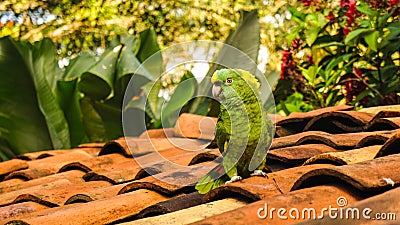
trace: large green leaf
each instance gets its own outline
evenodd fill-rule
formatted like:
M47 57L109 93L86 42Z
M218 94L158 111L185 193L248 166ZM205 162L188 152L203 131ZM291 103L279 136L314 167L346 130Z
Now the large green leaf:
M258 19L258 10L254 10L249 12L243 11L241 12L241 16L237 29L230 33L230 34L225 42L226 44L236 48L246 54L249 58L243 59L240 55L236 54L227 54L232 52L229 47L225 46L221 49L215 61L219 64L214 63L211 67L207 73L206 77L211 77L213 73L217 70L221 68L221 65L229 66L232 68L236 68L236 66L243 65L243 62L248 62L248 59L252 59L255 65L256 65L258 54L260 42L260 27ZM208 79L203 79L199 86L198 91L198 95L209 96L211 89L211 85ZM196 98L193 102L191 107L190 112L194 112L203 104L210 104L210 101L206 100L206 98ZM248 65L252 68L241 68L246 69L255 74L256 66L252 67L252 65Z
M63 113L59 106L53 91L56 84L55 80L61 73L57 66L54 47L50 41L46 39L33 45L26 42L16 42L9 38L1 38L0 43L0 129L1 138L6 141L16 154L38 150L70 147L70 140L68 126Z
M362 29L357 29L349 33L345 39L345 44L348 44L353 40L357 38L362 34L374 31L373 29L369 28L360 28Z
M94 103L87 97L85 97L80 100L80 106L82 113L83 120L83 124L84 126L90 142L103 142L107 140L105 137L106 137L106 128L101 117L94 107Z
M188 71L185 76L186 79L182 79L175 89L169 100L162 108L161 117L162 117L163 125L165 124L167 128L168 127L173 126L179 115L179 111L178 110L182 109L185 104L192 98L196 91L198 84L192 73Z
M67 67L63 75L63 80L70 80L78 78L96 63L95 57L91 54L87 52L83 53L77 57L71 60L70 64Z
M56 95L60 106L64 112L67 121L69 125L71 144L74 147L84 142L88 141L84 125L82 119L82 114L80 106L81 93L78 90L77 85L79 80L78 78L96 63L95 57L91 54L86 51L79 56L75 58L71 61L69 65L66 69L63 75L63 79L60 79L57 83Z
M153 28L145 30L140 33L140 48L137 54L137 58L142 62L145 70L143 71L148 71L152 76L154 80L161 76L163 72L163 66L162 62L163 62L162 56L157 40L157 36ZM146 62L144 61L149 60Z
M114 47L108 48L101 56L100 60L96 63L87 71L81 75L81 79L78 85L79 90L89 97L93 99L104 99L111 98L114 93L114 82L115 78L114 76L116 68L119 55L122 48L121 44Z

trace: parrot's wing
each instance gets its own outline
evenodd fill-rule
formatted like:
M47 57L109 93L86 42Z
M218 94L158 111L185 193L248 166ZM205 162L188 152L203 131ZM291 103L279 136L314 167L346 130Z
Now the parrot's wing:
M219 164L219 165L212 169L212 170L199 180L195 187L201 195L209 192L211 190L223 185L227 181L229 180L225 173L224 168L222 164Z
M226 131L226 129L224 125L223 121L219 120L216 125L215 136L215 140L219 149L219 150L221 153L221 154L225 152L226 148L226 144L229 140L229 135Z

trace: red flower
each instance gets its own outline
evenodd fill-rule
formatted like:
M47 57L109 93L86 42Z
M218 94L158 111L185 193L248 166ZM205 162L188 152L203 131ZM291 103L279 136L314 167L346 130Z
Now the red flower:
M324 17L331 21L334 20L335 17L332 11L330 11L328 15Z
M303 44L303 40L302 42L299 38L297 38L293 40L291 44L291 50L295 50L299 48Z
M282 60L281 69L280 79L284 79L288 78L288 74L290 71L291 67L293 67L292 56L290 51L288 50L283 50L282 54L283 54Z
M356 1L354 0L349 0L348 5L348 11L346 15L346 16L350 16L356 13L357 9L356 8Z
M311 0L301 0L301 2L302 2L304 6L310 6L311 4Z
M312 55L306 55L306 61L308 65L313 65L314 64L313 57Z
M363 75L362 71L358 68L354 68L354 73L361 77L363 77Z
M400 0L389 0L388 3L390 5L397 5L400 1Z
M349 32L350 34L350 29L348 27L344 27L343 30L343 31L345 38L348 34Z

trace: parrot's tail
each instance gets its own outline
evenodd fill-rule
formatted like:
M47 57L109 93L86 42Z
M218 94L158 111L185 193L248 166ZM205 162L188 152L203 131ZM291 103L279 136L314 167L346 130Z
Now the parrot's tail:
M209 191L225 184L225 182L229 180L228 176L225 173L224 168L222 164L220 164L214 168L203 177L199 180L195 187L197 191L201 194L205 194L209 192Z

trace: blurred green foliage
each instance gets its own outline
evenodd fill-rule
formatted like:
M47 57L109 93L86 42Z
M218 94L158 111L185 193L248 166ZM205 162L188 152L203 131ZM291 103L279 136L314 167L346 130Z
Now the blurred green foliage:
M9 35L17 40L27 40L31 42L35 42L47 37L53 40L57 45L59 59L75 55L81 51L89 49L96 52L99 46L103 50L118 35L128 34L134 35L152 26L157 34L157 39L161 47L192 40L204 40L225 41L228 35L237 25L241 10L249 11L257 9L260 15L261 35L261 43L266 46L271 54L268 66L272 69L276 69L279 64L279 56L274 54L278 50L275 43L280 43L279 33L287 32L282 21L285 16L285 1L250 1L246 0L236 1L223 0L209 1L192 1L184 0L166 1L98 0L55 0L43 1L35 0L31 1L25 0L5 0L0 2L0 37Z

